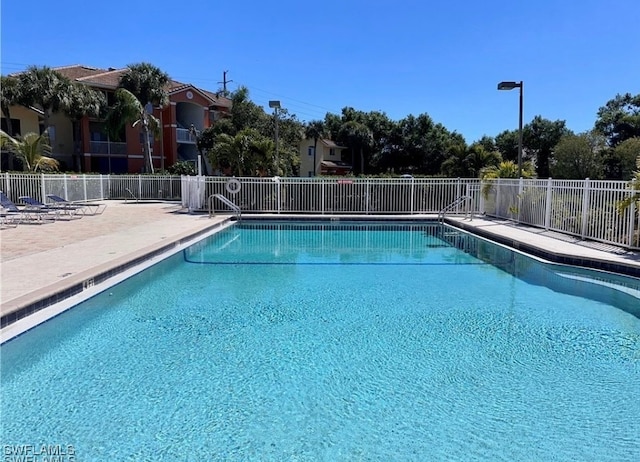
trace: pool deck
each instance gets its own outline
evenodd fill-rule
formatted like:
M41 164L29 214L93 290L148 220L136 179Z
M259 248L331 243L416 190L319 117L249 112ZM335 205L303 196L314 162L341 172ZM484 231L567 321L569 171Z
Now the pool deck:
M139 261L193 239L229 220L227 215L217 216L210 219L205 215L190 215L176 203L124 203L120 201L104 201L107 206L102 215L86 216L70 220L59 220L42 224L20 224L14 228L8 228L0 230L0 314L3 318L4 324L12 322L10 315L30 307L35 311L57 299L61 300L94 283L99 276L107 277L120 271L132 262Z
M69 297L121 271L125 268L195 239L229 221L231 217L225 214L212 217L188 214L176 203L133 203L125 204L120 201L104 201L108 205L103 214L71 220L62 220L40 225L23 224L0 231L0 313L5 324L11 324L16 320L55 302ZM634 252L603 244L581 241L576 238L534 228L516 225L508 221L477 218L471 220L458 217L447 217L448 222L488 238L550 260L565 263L590 266L608 270L623 269L626 273L640 277L640 252ZM435 215L408 215L404 216L385 216L384 219L436 219ZM284 218L286 215L260 215L261 218ZM349 219L348 215L341 215L339 219Z

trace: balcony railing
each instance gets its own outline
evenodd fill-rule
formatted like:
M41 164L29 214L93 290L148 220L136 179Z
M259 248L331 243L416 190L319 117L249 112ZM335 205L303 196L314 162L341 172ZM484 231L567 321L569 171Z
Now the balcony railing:
M192 131L188 130L189 129L176 128L176 134L177 142L180 143L196 144L197 140L198 131L197 130L195 136Z
M93 141L90 141L90 146L91 154L119 155L127 155L127 147L126 143L122 142Z

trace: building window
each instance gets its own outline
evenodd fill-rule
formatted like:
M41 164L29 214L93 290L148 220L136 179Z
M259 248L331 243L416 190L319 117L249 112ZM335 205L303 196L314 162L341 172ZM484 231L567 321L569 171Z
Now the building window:
M14 132L10 133L9 132L7 122L5 117L1 117L1 127L2 131L3 131L11 136L16 136L21 135L21 132L20 119L11 119L12 131Z
M313 156L314 154L314 149L316 149L312 146L309 146L308 149L308 154L309 156Z
M335 148L330 148L329 152L329 156L332 157L334 157L336 155Z

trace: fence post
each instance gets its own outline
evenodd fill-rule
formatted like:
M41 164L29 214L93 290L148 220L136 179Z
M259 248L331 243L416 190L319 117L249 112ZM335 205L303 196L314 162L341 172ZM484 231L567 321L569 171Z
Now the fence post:
M5 186L4 191L7 196L10 197L10 179L9 174L7 171L5 174Z
M496 198L495 213L497 217L501 217L502 219L500 208L501 190L500 186L501 186L502 179L498 178L497 181L496 194Z
M520 223L521 219L521 212L523 199L524 185L524 180L522 176L519 178L518 199L518 215L517 222Z
M138 199L142 199L142 176L140 173L138 176ZM199 182L198 184L198 189L199 187Z
M100 174L100 199L103 200L104 200L104 191L103 180L103 176L104 175Z
M459 205L457 202L457 201L461 196L461 178L458 177L457 179L456 188L456 192L454 200L456 201L456 209L455 213L458 214L459 212Z
M321 213L324 214L325 212L325 178L321 179L321 201L322 205L321 206Z
M277 202L278 200L277 207L277 213L279 214L281 211L281 185L279 177L277 183L276 181L277 193Z
M545 216L544 227L547 231L550 227L552 199L552 178L550 177L547 181L546 203L545 204Z
M628 230L627 243L626 248L630 248L634 246L635 219L636 212L635 214L635 203L632 203L629 209L629 223ZM640 216L638 222L640 225Z
M86 174L83 174L83 185L84 201L86 201L88 200L87 187Z
M412 177L411 180L411 189L410 214L414 214L414 212L415 206L414 208L415 202L415 178Z
M46 193L45 178L44 173L41 173L41 202L45 203Z
M173 186L172 188L173 182L173 177L171 174L169 177L169 198L172 199L173 199Z
M68 200L68 190L67 177L67 173L63 174L64 195L64 199L67 200Z
M585 239L586 234L587 230L588 220L589 198L590 194L590 179L586 178L584 181L583 190L582 212L581 229L581 239Z

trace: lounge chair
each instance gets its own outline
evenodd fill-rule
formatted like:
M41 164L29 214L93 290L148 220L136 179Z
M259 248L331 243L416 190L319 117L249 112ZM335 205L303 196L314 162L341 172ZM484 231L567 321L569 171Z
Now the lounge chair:
M0 206L0 228L2 229L12 227L16 227L20 221L21 213L19 212L13 212L6 209L2 206Z
M59 208L49 206L29 196L20 196L19 199L27 205L24 208L24 212L37 212L50 215L54 219L60 219L60 214L63 210ZM72 211L65 211L70 219L73 215ZM42 215L43 217L46 215Z
M47 198L53 201L53 203L47 205L57 205L69 207L78 207L81 212L85 215L99 215L103 213L106 208L106 204L99 203L85 202L74 202L68 201L61 197L53 194L48 194Z
M8 214L12 215L14 220L20 223L34 221L42 224L49 214L49 212L44 210L28 208L19 209L1 190L0 193L0 205Z

